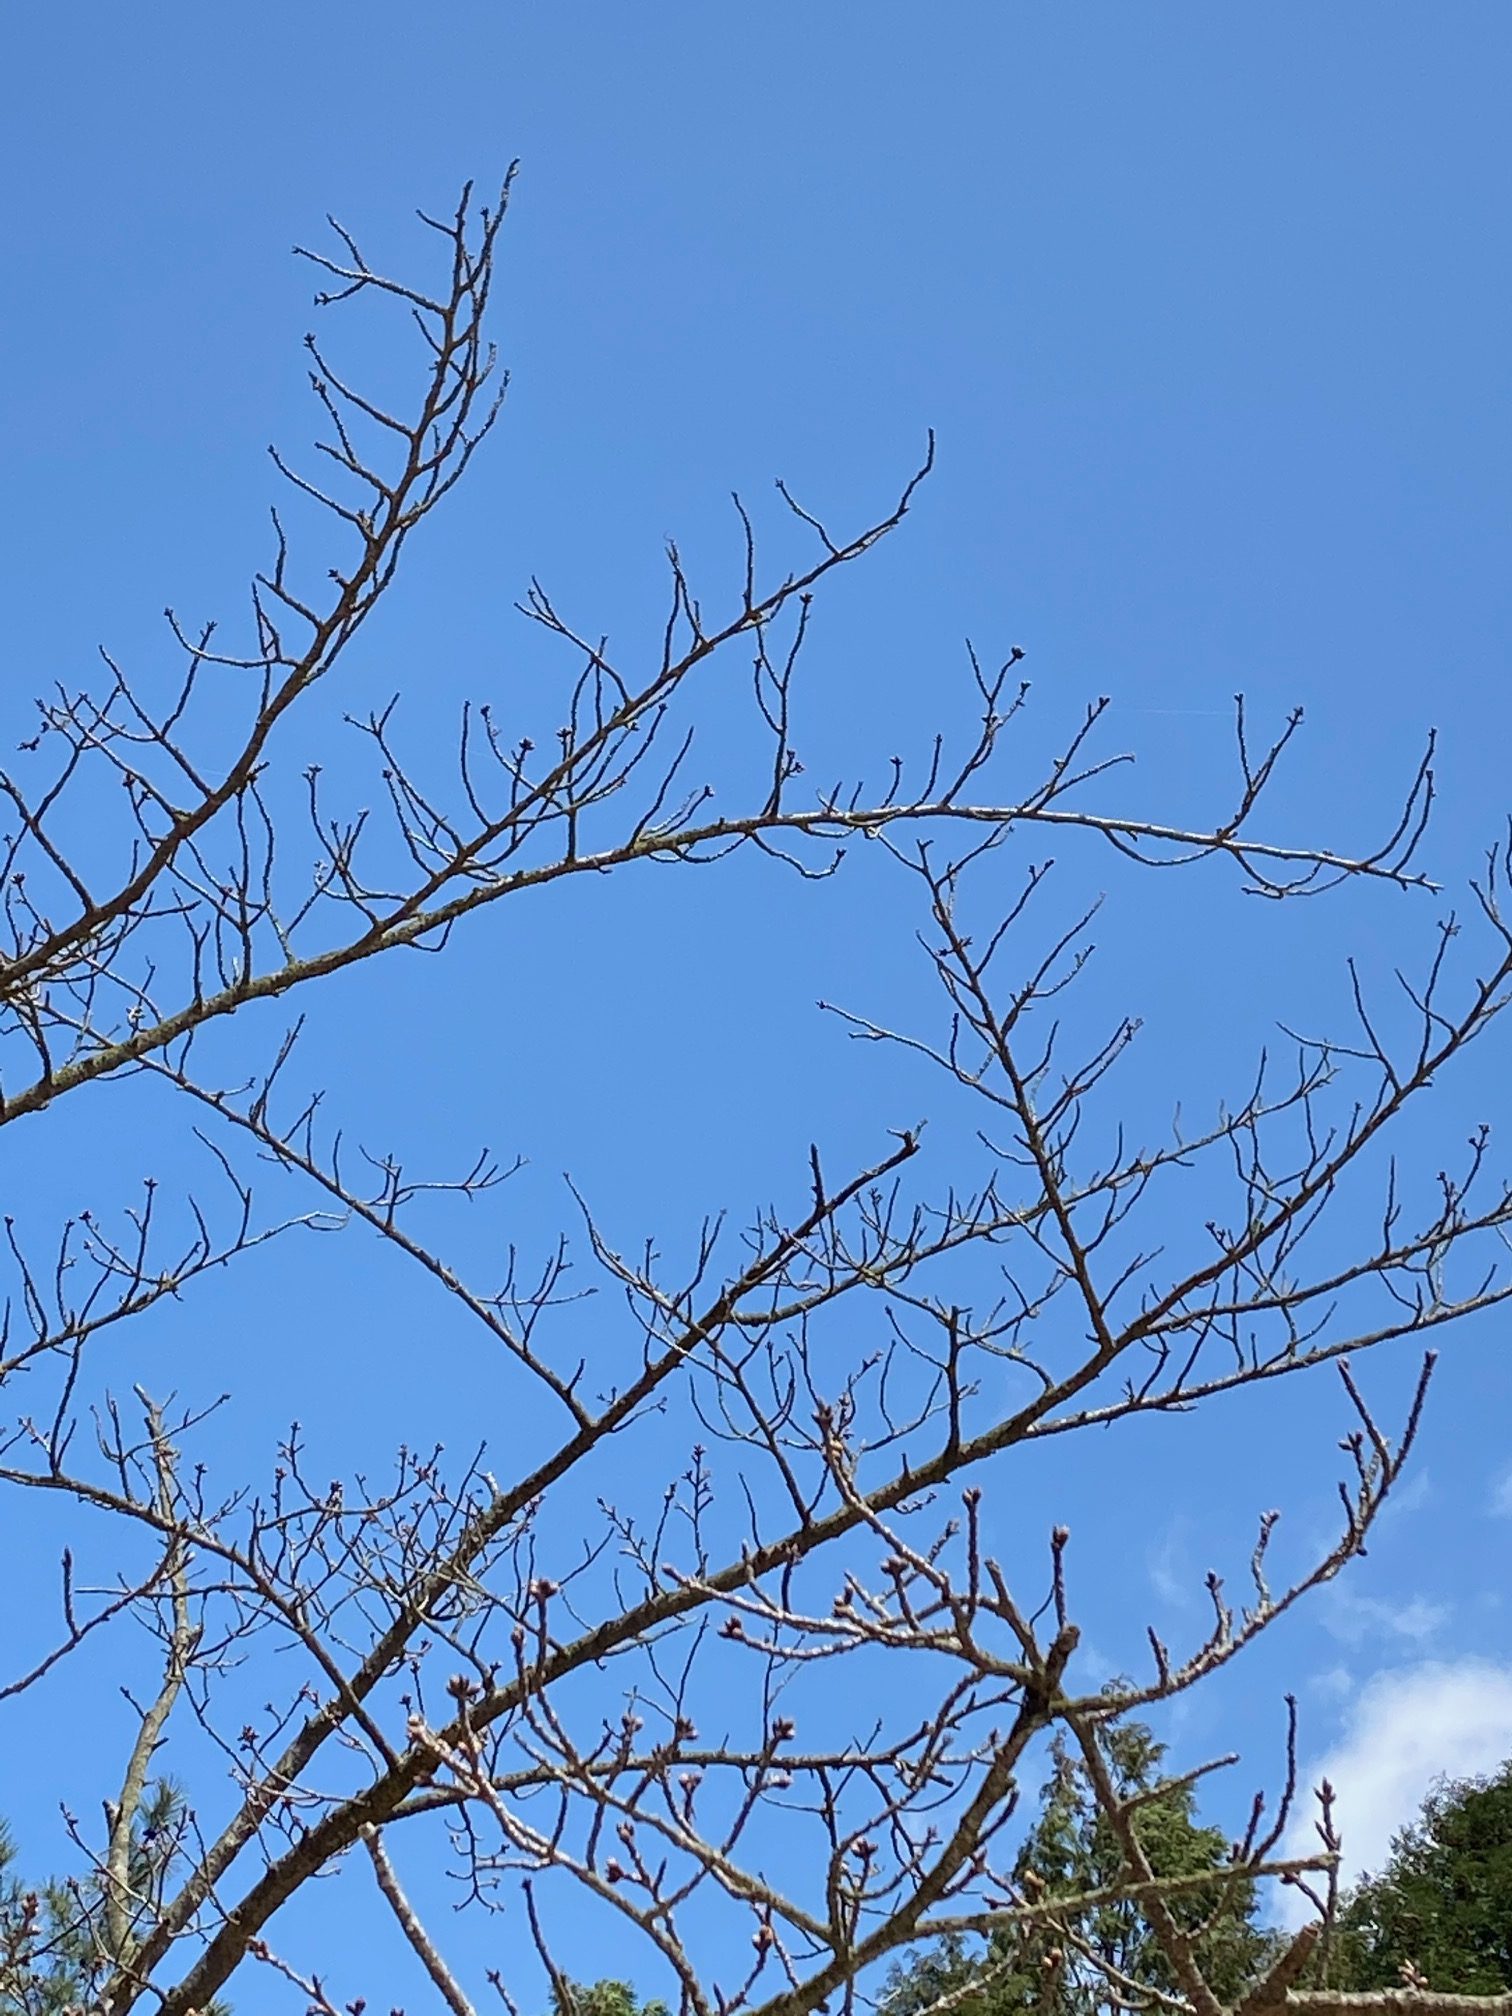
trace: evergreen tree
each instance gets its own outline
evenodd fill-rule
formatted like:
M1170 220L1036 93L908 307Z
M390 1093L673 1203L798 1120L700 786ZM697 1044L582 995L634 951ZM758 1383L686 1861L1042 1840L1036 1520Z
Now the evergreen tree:
M8 1828L0 1821L0 2016L61 2016L84 2003L89 1987L87 1912L83 1897L62 1883L28 1884L12 1872L18 1851Z
M626 1981L606 1978L590 1984L569 1981L564 1984L566 1992L554 1991L552 1997L552 2016L669 2016L667 2005L659 1999L641 2002L636 1990Z
M100 1876L29 1885L11 1873L18 1851L6 1825L0 1820L0 2016L69 2016L94 2008L97 1991L113 1967L104 1882ZM139 1924L154 1912L180 1859L189 1816L180 1786L165 1778L147 1787L133 1822L126 1872L127 1910L125 1931L128 1947ZM216 2000L205 2016L230 2016L229 2005ZM592 2016L618 2016L605 2009Z
M1068 1942L1054 1925L1028 1932L1006 1925L977 1952L956 1936L894 1968L884 1995L884 2016L918 2016L948 1994L960 2016L1009 2016L1020 2010L1056 2011L1058 2016L1089 2016L1110 2006L1109 1971L1142 1988L1175 1993L1170 1967L1138 1904L1125 1901L1077 1909L1070 1902L1061 1922L1075 1936ZM1023 1890L1070 1899L1116 1884L1124 1872L1119 1841L1095 1801L1083 1762L1058 1743L1040 1813L1015 1866ZM1228 1842L1219 1830L1199 1824L1192 1785L1161 1785L1164 1747L1144 1725L1128 1721L1107 1731L1106 1755L1121 1798L1138 1800L1132 1821L1157 1877L1172 1877L1224 1872L1229 1859ZM1217 1880L1170 1897L1172 1915L1197 1940L1203 1971L1220 1999L1234 2000L1261 1965L1273 1939L1254 1923L1255 1899L1253 1883Z
M1419 1819L1396 1836L1384 1871L1362 1882L1345 1904L1332 1972L1333 1985L1361 1990L1398 1987L1409 1974L1423 1978L1434 1991L1491 1995L1512 1990L1512 1763L1510 1759L1493 1778L1440 1783L1425 1801Z

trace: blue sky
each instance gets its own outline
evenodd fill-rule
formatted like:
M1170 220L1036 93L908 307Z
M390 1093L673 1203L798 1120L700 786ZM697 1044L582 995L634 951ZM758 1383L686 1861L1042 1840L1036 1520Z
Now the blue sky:
M843 583L821 618L816 741L861 762L957 708L963 636L994 657L1021 645L1047 736L1097 693L1115 702L1109 744L1140 750L1133 797L1178 822L1211 814L1236 691L1267 725L1302 703L1308 730L1273 799L1271 831L1351 847L1379 825L1431 725L1441 734L1439 811L1423 863L1454 898L1505 820L1512 619L1512 288L1506 256L1512 15L1491 0L1433 9L1372 0L1220 10L1169 4L834 6L290 4L214 9L161 0L151 8L12 7L3 26L8 524L4 734L50 681L85 678L99 643L144 669L163 662L162 608L231 612L263 550L269 440L302 444L309 275L287 256L332 210L387 261L416 256L410 212L523 162L504 244L497 333L513 384L500 434L423 548L361 662L374 691L405 690L414 723L531 675L540 651L511 608L535 574L588 629L642 642L661 613L667 535L711 581L734 581L730 488L765 501L775 474L840 524L888 500L934 427L939 466L900 539ZM742 872L625 885L474 930L450 965L355 976L311 1049L353 1131L423 1162L485 1138L531 1165L511 1193L509 1235L538 1241L571 1212L558 1178L567 1169L625 1236L686 1241L699 1211L792 1193L811 1137L841 1160L927 1109L929 1086L850 1052L813 1003L927 1013L907 901L870 870L813 898ZM1414 1486L1363 1565L1177 1721L1179 1750L1248 1749L1236 1813L1269 1760L1287 1687L1301 1696L1308 1755L1353 1758L1365 1812L1369 1761L1393 1750L1388 1711L1455 1732L1457 1769L1512 1749L1510 1360L1497 1317L1448 1344ZM258 1372L227 1433L261 1456L295 1404L335 1469L408 1434L473 1435L492 1377L380 1259L253 1264L155 1333L184 1390L220 1390L214 1352ZM1241 901L1217 879L1157 890L1087 862L1118 899L1102 935L1116 980L1152 1027L1125 1094L1142 1121L1236 1088L1274 1023L1337 1008L1346 950L1379 976L1428 948L1437 902L1371 893L1293 915ZM1180 1632L1210 1565L1242 1568L1248 1521L1277 1502L1304 1541L1328 1514L1340 1397L1323 1381L1036 1473L1034 1531L1075 1509L1089 1632L1116 1663L1147 1615ZM0 1183L35 1219L76 1205L82 1170L107 1203L144 1167L130 1095L105 1087L2 1151ZM1438 1119L1402 1145L1432 1173L1478 1118L1505 1118L1508 1044L1493 1038L1443 1087ZM10 1705L5 1798L46 1854L55 1784L17 1764L36 1725ZM1420 1792L1429 1763L1368 1796L1375 1849ZM69 1798L91 1798L108 1719L82 1743ZM1388 1405L1411 1375L1401 1356L1371 1374ZM188 1151L165 1135L151 1152L176 1170Z

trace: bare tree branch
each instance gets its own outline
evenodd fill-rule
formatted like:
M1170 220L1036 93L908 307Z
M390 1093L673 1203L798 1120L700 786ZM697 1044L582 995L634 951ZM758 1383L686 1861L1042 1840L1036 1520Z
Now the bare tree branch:
M310 338L316 460L273 459L296 500L275 526L241 649L169 616L180 669L164 689L107 661L97 690L56 688L0 792L0 1122L42 1117L103 1079L130 1076L210 1159L210 1185L182 1196L151 1177L123 1219L92 1208L39 1235L27 1207L6 1220L0 1378L19 1409L0 1431L0 1487L107 1531L126 1559L84 1586L65 1552L61 1621L0 1675L2 1703L131 1626L146 1631L153 1673L100 1834L76 1820L69 1928L101 2012L197 2016L258 1966L327 2016L345 2005L274 1920L363 1846L395 1926L447 2009L471 2011L457 1968L394 1875L386 1830L448 1874L477 1921L517 1896L543 1983L566 2011L580 1919L632 1926L684 2016L850 2016L890 1958L920 1939L981 1933L1096 1982L1109 2007L1179 2016L1449 2016L1504 2007L1415 1988L1367 1999L1314 1988L1315 1927L1288 1943L1236 2004L1215 1989L1182 1910L1235 1885L1285 1879L1332 1918L1340 1863L1330 1797L1315 1853L1282 1852L1297 1787L1295 1713L1273 1822L1260 1803L1225 1870L1160 1877L1109 1762L1109 1724L1202 1685L1361 1554L1410 1456L1430 1390L1431 1350L1398 1424L1381 1425L1366 1366L1379 1345L1427 1341L1511 1296L1512 1189L1483 1127L1438 1166L1420 1162L1437 1089L1498 1023L1512 988L1504 845L1473 892L1481 953L1467 968L1460 925L1443 918L1385 1003L1352 968L1343 1035L1292 1034L1208 1120L1135 1145L1116 1103L1140 1025L1086 986L1098 901L1065 866L1014 856L1045 833L1114 867L1120 894L1147 872L1208 864L1271 902L1385 882L1427 900L1417 859L1434 794L1431 742L1376 843L1356 853L1264 830L1300 712L1262 744L1240 699L1235 777L1191 820L1135 817L1113 791L1106 700L1077 713L1037 773L1018 770L1023 652L966 663L967 720L882 775L816 785L801 752L817 734L806 676L822 596L914 509L934 447L871 524L842 531L778 485L778 533L736 500L737 591L708 609L674 545L665 622L653 642L621 654L532 583L522 607L561 667L461 712L451 776L409 753L396 701L354 699L342 733L310 703L391 587L411 534L460 480L497 417L503 384L487 332L508 179L496 200L423 221L442 270L428 287L380 274L339 225L318 301L398 310L419 350L411 404L391 407ZM870 1004L822 1004L852 1039L929 1067L945 1130L878 1119L869 1160L797 1135L787 1196L631 1245L598 1201L572 1193L582 1229L520 1252L505 1204L518 1159L481 1150L439 1175L363 1145L300 1076L302 1018L281 1033L241 1011L334 978L399 950L435 951L503 898L589 876L756 861L824 880L863 847L917 914L937 1012L904 1027ZM374 1240L490 1351L539 1440L461 1461L401 1446L388 1473L330 1478L295 1423L266 1466L193 1447L230 1392L153 1402L130 1357L133 1330L269 1243L312 1231ZM987 1506L1015 1496L1027 1446L1151 1414L1186 1415L1331 1364L1346 1415L1337 1529L1301 1564L1274 1568L1272 1509L1241 1553L1242 1604L1210 1573L1207 1624L1115 1685L1085 1672L1096 1574L1051 1506L1041 1564L1015 1573L987 1547ZM1115 1880L1065 1895L1033 1890L1017 1867L1022 1785L1046 1744L1073 1741L1122 1862ZM1137 1904L1171 1967L1147 1992L1077 1928L1108 1904ZM496 1273L481 1280L443 1237L448 1206L500 1213ZM145 1815L179 1759L198 1783L169 1843L144 1842ZM0 1957L19 1982L43 1978L36 1910ZM710 681L747 712L702 734ZM294 1214L265 1208L269 1183L301 1192ZM334 558L302 550L311 524L334 541Z

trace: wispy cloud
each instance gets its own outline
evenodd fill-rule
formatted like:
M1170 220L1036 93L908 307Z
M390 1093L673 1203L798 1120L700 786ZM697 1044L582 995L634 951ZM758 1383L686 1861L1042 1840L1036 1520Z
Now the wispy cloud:
M1422 1646L1442 1631L1450 1615L1449 1606L1418 1597L1393 1599L1361 1595L1348 1587L1335 1584L1319 1613L1321 1623L1338 1642L1353 1646L1371 1639L1400 1639Z
M1489 1508L1494 1516L1512 1518L1512 1467L1509 1467L1494 1483L1490 1497Z
M1169 1526L1161 1543L1148 1557L1149 1580L1158 1598L1171 1608L1186 1608L1193 1602L1201 1586L1200 1579L1192 1565L1186 1519L1177 1519Z
M1438 1777L1463 1778L1494 1770L1512 1753L1512 1668L1476 1658L1450 1662L1431 1662L1375 1675L1350 1705L1340 1742L1308 1766L1303 1782L1314 1788L1326 1777L1338 1793L1337 1817L1343 1836L1343 1875L1347 1882L1384 1865L1394 1835L1415 1817L1424 1797ZM1316 1850L1315 1810L1300 1810L1289 1832L1286 1853L1299 1856ZM1296 1892L1282 1888L1274 1900L1283 1922L1297 1926L1311 1914Z
M1421 1465L1413 1469L1406 1483L1392 1490L1386 1500L1382 1516L1386 1518L1407 1516L1423 1508L1433 1498L1434 1490L1430 1473L1426 1467Z
M1310 1684L1315 1692L1327 1698L1343 1700L1355 1691L1356 1684L1355 1677L1347 1667L1340 1664L1313 1675Z

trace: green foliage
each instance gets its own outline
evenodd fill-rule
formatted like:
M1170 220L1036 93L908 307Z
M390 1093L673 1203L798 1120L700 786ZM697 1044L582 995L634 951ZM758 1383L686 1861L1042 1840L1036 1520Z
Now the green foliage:
M930 1950L909 1954L906 1962L892 1967L881 2002L882 2016L916 2016L950 1997L953 2016L996 2016L996 2012L1034 2007L1039 1983L1032 1972L1027 1948L1001 1975L995 1972L1007 1956L999 1941L990 1942L987 1953L975 1953L961 1934L949 1934Z
M27 1885L11 1873L17 1850L6 1826L0 1821L0 2016L66 2016L92 2008L113 1964L106 1914L106 1891L102 1877ZM166 1778L148 1787L132 1823L126 1875L129 1899L125 1930L128 1951L139 1925L151 1921L181 1854L189 1817L180 1788ZM229 2005L215 2001L205 2016L230 2016Z
M1053 2016L1088 2016L1111 2005L1106 1968L1139 1987L1172 1993L1178 1985L1139 1905L1127 1901L1067 1909L1062 1920L1076 1937L1068 1943L1051 1927L1024 1932L1006 1927L977 1952L955 1937L895 1968L884 1993L884 2016L918 2016L949 1994L960 2016L1011 2016L1017 2011L1053 2012ZM1132 1822L1157 1877L1215 1874L1215 1880L1169 1898L1176 1921L1194 1937L1205 1974L1220 1999L1232 2002L1262 1966L1274 1940L1254 1924L1254 1884L1217 1879L1230 1860L1227 1840L1217 1829L1199 1825L1191 1785L1161 1785L1162 1746L1144 1725L1128 1722L1107 1731L1107 1756L1117 1789L1124 1800L1143 1795ZM1082 1761L1057 1744L1053 1774L1043 1796L1041 1812L1014 1865L1018 1887L1068 1899L1115 1885L1123 1875L1123 1856L1109 1822L1098 1810Z
M1426 1800L1419 1819L1396 1837L1383 1873L1365 1880L1345 1902L1331 1975L1332 1985L1359 1990L1399 1987L1408 1968L1422 1976L1433 1990L1444 1993L1493 1994L1512 1991L1512 1764L1510 1760L1494 1778L1440 1783Z
M658 1999L642 2003L633 1987L622 1980L603 1979L591 1984L567 1981L565 1994L554 1990L552 1997L552 2016L669 2016L667 2005Z
M0 1821L0 2016L59 2016L83 2003L90 1984L81 1901L63 1884L28 1885L11 1872L18 1852L7 1827Z

